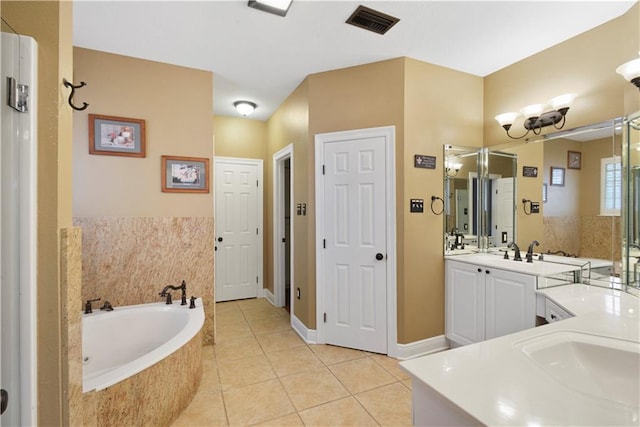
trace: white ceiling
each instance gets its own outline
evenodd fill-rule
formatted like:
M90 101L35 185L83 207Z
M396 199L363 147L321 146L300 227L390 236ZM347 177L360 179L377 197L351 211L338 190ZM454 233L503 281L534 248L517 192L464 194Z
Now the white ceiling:
M247 0L209 1L110 1L74 0L74 45L81 47L210 71L214 73L214 114L237 116L231 103L243 98L258 103L258 108L250 118L266 120L308 74L405 56L480 76L489 74L624 14L638 0L578 1L458 1L294 0L285 18L247 7ZM399 22L384 36L343 23L360 3L399 18Z

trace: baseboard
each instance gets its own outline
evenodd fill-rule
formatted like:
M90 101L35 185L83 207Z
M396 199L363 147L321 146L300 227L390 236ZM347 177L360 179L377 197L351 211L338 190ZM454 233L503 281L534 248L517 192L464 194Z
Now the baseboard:
M295 315L291 314L291 323L292 327L297 334L308 344L317 344L317 339L316 330L312 330L307 328Z
M262 290L260 297L266 298L271 304L275 306L275 298L272 292L267 288L262 288Z
M395 351L389 353L390 356L403 360L409 359L449 349L449 344L444 335L438 336L418 341L406 344L396 344Z

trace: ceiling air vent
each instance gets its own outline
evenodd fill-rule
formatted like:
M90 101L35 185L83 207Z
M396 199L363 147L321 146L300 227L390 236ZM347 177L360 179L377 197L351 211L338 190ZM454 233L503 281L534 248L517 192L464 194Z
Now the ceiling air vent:
M400 20L400 19L360 5L347 20L346 23L374 32L380 34L384 34Z

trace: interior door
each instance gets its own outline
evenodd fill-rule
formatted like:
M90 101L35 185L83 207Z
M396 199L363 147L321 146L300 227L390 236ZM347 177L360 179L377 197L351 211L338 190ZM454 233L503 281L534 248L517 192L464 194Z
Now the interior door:
M215 235L216 243L215 293L217 302L257 297L262 275L262 196L262 174L261 161L246 159L225 159L219 158L214 160L215 174Z
M325 336L327 343L386 354L387 341L386 222L386 154L384 137L370 137L370 138L324 143L324 210L325 214L324 235Z
M493 231L494 241L496 245L507 243L514 240L514 208L514 178L499 178L497 179L492 179L493 201L492 205Z

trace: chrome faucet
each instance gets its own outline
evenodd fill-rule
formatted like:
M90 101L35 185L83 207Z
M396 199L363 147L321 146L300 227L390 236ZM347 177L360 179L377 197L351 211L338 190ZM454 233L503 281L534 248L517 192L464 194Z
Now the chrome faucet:
M513 241L507 245L508 248L512 248L513 247L515 252L513 260L516 261L522 261L519 246Z
M527 251L526 256L527 263L532 263L533 261L533 249L534 245L537 246L539 246L539 242L537 240L533 240L530 244Z
M168 305L173 303L171 294L168 290L181 290L181 305L187 305L186 296L186 282L183 280L180 286L167 285L163 289L159 294L161 296L166 298L166 304Z

